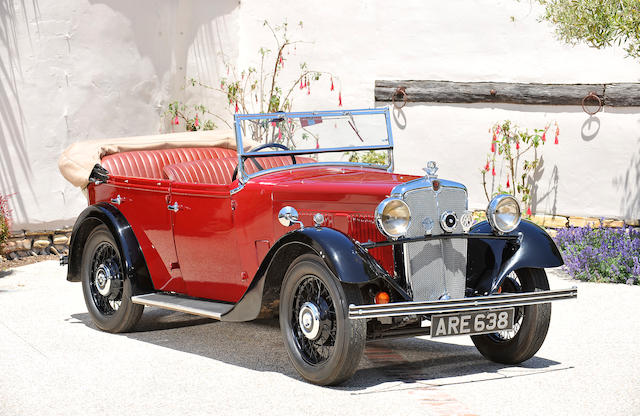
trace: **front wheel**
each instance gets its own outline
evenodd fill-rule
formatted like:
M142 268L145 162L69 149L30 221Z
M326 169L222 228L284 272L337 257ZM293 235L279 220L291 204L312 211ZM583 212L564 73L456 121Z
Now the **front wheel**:
M348 304L362 304L362 297L358 288L347 285L342 285L334 278L321 259L314 255L302 255L289 267L282 284L279 311L280 325L286 349L292 363L301 376L311 383L322 385L336 385L350 378L356 370L363 353L366 337L366 324L364 320L349 320L348 315Z
M102 330L116 333L130 331L141 317L144 306L135 304L131 301L132 289L131 281L126 277L118 246L107 226L101 225L92 230L86 241L82 258L81 273L83 292L89 314L97 327Z
M481 354L492 361L505 364L517 364L532 358L543 344L550 324L551 308L550 302L545 304L529 305L515 308L514 326L512 330L504 331L471 337L474 344ZM527 268L518 270L507 277L501 288L503 293L531 292L545 290L549 290L548 280L544 269Z

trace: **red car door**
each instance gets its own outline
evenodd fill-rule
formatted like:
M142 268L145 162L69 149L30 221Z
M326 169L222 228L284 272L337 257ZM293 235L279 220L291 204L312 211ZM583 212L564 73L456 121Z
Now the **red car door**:
M247 283L241 274L239 256L236 250L237 244L234 230L232 206L229 186L181 183L174 183L171 189L171 205L174 239L179 265L186 288L186 293L190 296L224 301L237 302L246 289Z
M109 201L121 211L131 226L137 238L146 261L155 289L163 291L184 292L184 284L177 266L178 262L173 241L171 219L167 206L170 192L170 182L166 180L161 180L142 178L130 178L124 179L118 177L112 178L109 182L93 188L95 193L92 197L92 203L96 201Z

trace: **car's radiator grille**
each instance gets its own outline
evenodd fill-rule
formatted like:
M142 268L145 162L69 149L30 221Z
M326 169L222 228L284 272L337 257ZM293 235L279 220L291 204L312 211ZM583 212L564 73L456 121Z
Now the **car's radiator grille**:
M404 244L405 260L408 280L413 293L413 299L417 301L440 299L446 292L451 298L464 298L465 291L467 252L467 239L448 239ZM424 223L425 217L433 220L432 235L444 234L440 224L440 215L446 211L454 211L459 219L467 208L467 197L465 189L453 188L444 188L437 194L430 188L421 188L406 192L404 198L411 211L411 221L407 237L418 237L426 235ZM453 233L462 233L462 228L459 221Z

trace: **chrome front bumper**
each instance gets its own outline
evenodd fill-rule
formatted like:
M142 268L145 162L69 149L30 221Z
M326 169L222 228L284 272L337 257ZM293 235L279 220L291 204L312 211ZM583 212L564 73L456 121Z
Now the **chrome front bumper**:
M507 307L523 306L567 299L577 298L577 286L567 289L509 294L499 294L487 296L436 301L387 303L388 304L349 305L349 319L361 319L385 317L419 315L429 315L473 311L483 310Z

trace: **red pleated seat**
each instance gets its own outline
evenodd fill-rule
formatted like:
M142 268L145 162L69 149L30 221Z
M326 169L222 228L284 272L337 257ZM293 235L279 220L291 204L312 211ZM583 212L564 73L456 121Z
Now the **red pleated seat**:
M233 172L238 162L237 158L225 158L221 159L200 160L164 166L164 172L167 178L173 181L180 182L206 184L230 184Z
M108 155L102 158L101 164L110 174L114 175L132 177L153 178L158 179L167 178L163 171L164 166L197 160L206 159L231 158L236 157L236 151L231 149L216 147L202 147L200 148L183 148L167 149L147 150L124 152Z
M238 162L237 158L226 158L222 159L198 160L164 166L165 176L171 180L179 182L210 184L230 184L233 172ZM290 156L272 156L274 157L256 158L264 169L269 169L277 167L291 165L292 163ZM245 161L246 172L250 174L260 171L254 164L252 160ZM296 161L298 164L315 162L315 160L307 157L296 156Z

